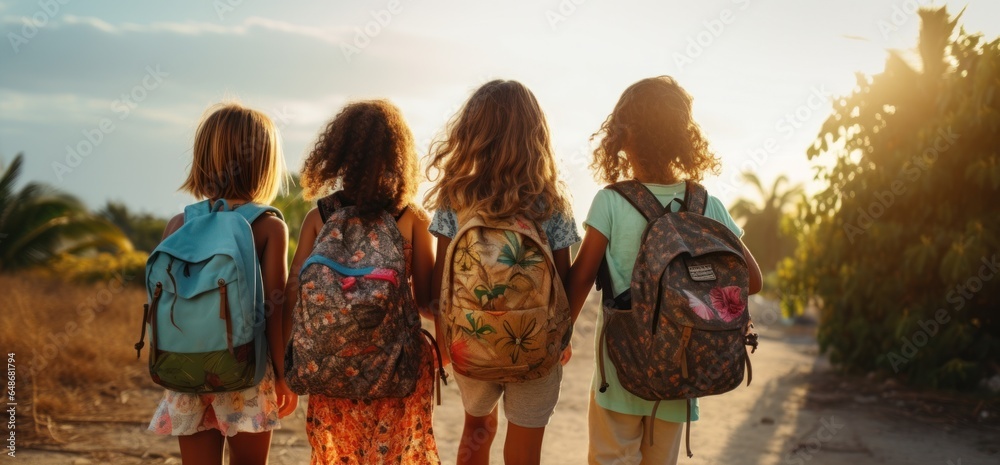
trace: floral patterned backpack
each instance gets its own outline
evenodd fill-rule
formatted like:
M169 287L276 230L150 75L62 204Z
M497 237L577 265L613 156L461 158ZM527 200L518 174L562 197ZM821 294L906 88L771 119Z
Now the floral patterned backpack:
M625 181L606 187L621 195L648 220L633 271L631 287L619 296L613 296L606 262L602 263L597 285L603 292L605 322L599 340L601 351L606 350L623 388L641 398L655 402L651 417L655 417L658 401L688 399L687 451L690 457L690 431L691 399L728 392L741 384L745 371L748 386L752 375L747 346L757 347L757 335L751 332L752 324L747 306L749 273L739 238L723 224L704 215L708 194L701 185L688 180L684 200L678 213L663 207L654 194L638 181ZM601 393L607 390L604 362L600 357Z
M311 254L301 268L299 301L293 314L293 327L289 350L286 354L285 372L289 387L298 394L322 394L330 397L362 400L405 397L415 391L424 344L429 344L436 351L437 346L432 337L420 327L420 317L413 299L407 274L403 237L396 225L396 218L385 211L373 219L364 219L358 216L354 207L341 205L337 195L320 199L319 208L325 222ZM438 353L439 376L445 377Z
M544 233L535 222L519 217L497 220L487 219L473 212L459 212L459 228L446 253L441 297L444 337L456 372L470 378L499 383L520 382L544 377L557 363L571 336L571 320L567 296L554 264L553 257Z

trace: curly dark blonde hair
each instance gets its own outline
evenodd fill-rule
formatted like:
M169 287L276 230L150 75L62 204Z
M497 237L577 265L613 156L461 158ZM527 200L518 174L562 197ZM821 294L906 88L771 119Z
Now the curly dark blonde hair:
M480 87L451 119L442 133L431 145L429 155L428 178L433 173L440 175L440 180L427 193L425 205L430 210L448 209L475 211L488 218L507 218L518 214L541 222L558 212L569 212L570 206L564 183L559 178L546 118L532 92L520 82L508 80L493 80Z
M644 178L640 181L670 184L686 179L699 182L705 172L718 173L720 161L710 149L700 127L692 118L692 97L670 76L659 76L638 81L624 91L614 109L591 139L601 138L590 166L599 182L613 183L624 178Z
M413 135L399 109L386 99L350 103L327 125L304 163L301 178L305 199L313 199L333 192L340 181L342 189L339 193L342 199L355 205L362 216L377 214L382 211L399 212L414 199L420 179Z

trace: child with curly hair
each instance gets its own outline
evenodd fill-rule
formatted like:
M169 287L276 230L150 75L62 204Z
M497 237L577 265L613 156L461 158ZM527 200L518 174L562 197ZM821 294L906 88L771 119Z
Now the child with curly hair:
M594 137L602 137L591 165L599 181L614 183L622 179L637 179L665 206L684 199L687 181L700 181L704 173L717 171L720 165L692 116L692 98L672 77L662 76L640 80L625 90L613 110ZM589 431L589 463L594 464L617 464L638 459L641 464L676 464L678 456L682 427L687 417L687 400L661 401L655 419L647 417L653 409L653 401L644 400L623 389L614 367L598 340L588 413ZM607 261L613 296L618 296L632 285L633 270L647 220L627 200L612 189L603 189L595 196L585 223L586 233L570 274L570 303L575 322L595 281L602 259ZM721 202L709 195L704 215L722 223L739 237L743 234ZM760 269L744 245L743 250L750 273L749 294L757 293L761 287ZM601 358L606 371L607 389L599 389ZM601 335L605 317L603 306L597 320L597 334ZM691 421L698 418L697 400L692 405ZM653 432L651 443L642 439L650 434L650 428Z
M402 236L406 268L405 280L410 282L415 303L421 314L429 317L430 286L434 257L428 214L413 202L420 178L412 133L398 108L385 99L348 104L326 127L303 165L301 181L306 199L319 197L316 208L310 211L304 220L286 288L286 312L294 310L299 298L299 272L312 252L325 222L339 208L353 206L359 217L377 217L386 211L393 217ZM440 463L432 426L433 356L430 344L423 344L416 388L408 396L370 399L334 398L319 394L309 394L307 418L307 433L312 449L312 464L353 463L388 463L433 464ZM419 320L419 316L414 312L403 317L408 320ZM412 344L422 344L423 340L412 340Z

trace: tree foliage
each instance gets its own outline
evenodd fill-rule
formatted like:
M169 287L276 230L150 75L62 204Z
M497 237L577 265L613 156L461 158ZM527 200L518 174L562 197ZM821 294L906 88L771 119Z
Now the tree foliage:
M282 213L289 230L288 255L289 262L296 249L302 224L306 216L311 209L315 207L315 203L304 200L302 196L302 188L300 184L300 177L297 175L292 175L287 185L287 190L281 193L272 204L275 208L279 209Z
M104 208L99 211L98 215L117 226L129 239L136 250L150 252L159 244L168 220L148 213L134 213L122 202L108 201Z
M858 75L854 94L835 101L833 114L827 119L807 156L826 162L816 177L828 185L799 214L800 248L780 269L785 307L798 307L812 300L820 307L819 343L835 363L854 370L887 370L915 384L943 387L971 387L997 367L1000 356L1000 270L995 270L1000 254L1000 106L1000 39L987 42L979 35L953 31L957 22L943 9L920 11L919 66L910 66L900 53L891 52L883 73L872 76Z
M75 197L38 183L29 183L20 188L16 189L23 165L23 155L19 154L12 163L0 172L0 271L12 271L50 263L58 255L96 249L131 251L133 246L126 236L113 224L88 212L83 204Z
M738 199L729 210L735 219L744 221L743 226L747 233L743 239L765 275L775 271L780 260L793 254L796 246L795 237L783 231L782 224L788 213L788 208L802 196L802 186L798 185L782 188L789 181L785 175L779 176L768 191L754 173L746 172L742 175L746 182L755 187L759 195L759 200L744 198Z

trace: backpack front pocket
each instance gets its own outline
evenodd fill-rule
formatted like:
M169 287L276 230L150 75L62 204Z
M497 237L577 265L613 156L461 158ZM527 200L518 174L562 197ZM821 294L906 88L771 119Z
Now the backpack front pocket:
M548 330L551 308L544 306L523 310L504 312L497 312L473 309L463 309L455 314L463 315L452 322L452 336L449 351L457 372L471 378L499 382L514 380L526 380L525 375L531 373L533 378L544 376L554 360L559 358L561 335L550 334Z

